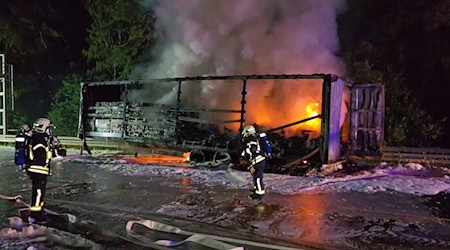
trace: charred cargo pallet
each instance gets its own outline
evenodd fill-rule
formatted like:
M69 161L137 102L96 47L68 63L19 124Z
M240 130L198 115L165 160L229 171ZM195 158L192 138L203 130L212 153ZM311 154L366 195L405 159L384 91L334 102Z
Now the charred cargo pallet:
M92 137L102 137L117 138L134 141L157 140L167 142L174 141L175 137L175 116L172 112L168 112L163 106L155 107L143 106L135 103L117 102L96 102L95 105L87 108L83 124L85 132L85 136ZM152 118L150 121L144 114L152 113Z

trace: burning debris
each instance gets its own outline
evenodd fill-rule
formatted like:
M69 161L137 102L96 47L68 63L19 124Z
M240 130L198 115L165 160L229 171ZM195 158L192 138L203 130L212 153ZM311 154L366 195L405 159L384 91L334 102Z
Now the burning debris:
M238 160L242 145L239 133L245 124L256 124L258 131L268 133L273 149L274 158L268 163L268 172L299 175L304 174L312 168L317 168L325 164L342 160L351 149L376 151L380 149L382 140L382 123L367 121L382 120L382 87L378 85L357 85L353 86L336 76L321 74L311 75L254 75L232 76L206 76L144 80L140 81L102 82L84 83L82 89L82 109L80 121L80 136L108 138L140 143L150 147L165 146L180 152L191 152L190 161L198 165L216 166L230 162L239 167ZM311 96L299 97L305 105L290 107L291 102L277 103L278 108L285 104L286 109L274 111L273 117L267 115L267 110L258 113L258 106L253 103L253 96L247 96L247 90L258 85L247 85L251 81L255 84L264 83L264 80L277 82L281 85L285 81L315 80L316 85L322 86L322 98L321 102L311 101ZM215 90L217 81L222 88L225 81L233 81L234 90L236 81L242 81L240 109L227 107L208 106L215 100L210 100L203 103L199 100L196 107L192 107L184 103L187 97L182 93L187 93L189 98L193 98L191 91L182 87L196 83ZM162 103L156 101L138 102L128 98L150 86L157 87L162 83L171 83L173 93L177 94L175 103L168 102ZM365 147L364 131L375 131L377 140L370 148ZM349 86L356 95L352 100L345 91ZM284 120L289 117L304 118L301 120ZM228 104L236 108L237 102ZM273 102L268 95L267 102ZM349 105L353 113L348 113ZM349 98L353 103L348 103ZM288 114L279 115L283 112Z
M189 161L187 155L189 154L188 152L186 156L182 157L175 156L161 155L147 155L131 157L118 157L118 159L123 159L129 162L139 164L153 164L166 165L175 164L180 165Z

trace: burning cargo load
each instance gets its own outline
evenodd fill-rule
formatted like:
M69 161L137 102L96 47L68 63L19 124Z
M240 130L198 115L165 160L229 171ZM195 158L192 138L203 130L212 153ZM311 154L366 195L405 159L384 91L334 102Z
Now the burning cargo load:
M315 74L313 75L271 75L229 76L210 76L143 80L139 81L101 82L83 83L81 104L80 133L88 137L100 137L156 145L165 145L178 148L182 151L198 151L212 156L218 152L227 152L234 156L240 149L239 133L246 124L255 124L260 132L267 132L273 146L276 160L271 163L275 165L282 165L305 157L313 159L319 163L335 162L343 157L343 143L350 144L342 138L350 138L355 129L350 128L350 100L346 91L350 84L333 75ZM353 99L362 101L373 94L359 94ZM360 132L369 124L357 122L352 124L361 127ZM370 107L380 109L382 105L377 104ZM358 107L366 112L364 104Z

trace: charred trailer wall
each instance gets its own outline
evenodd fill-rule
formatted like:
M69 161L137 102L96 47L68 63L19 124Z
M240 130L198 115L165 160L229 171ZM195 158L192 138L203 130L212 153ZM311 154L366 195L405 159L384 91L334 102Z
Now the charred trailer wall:
M350 134L350 153L356 155L381 156L384 143L384 114L385 110L384 101L384 86L381 84L353 84L351 88L351 101Z
M341 146L341 119L344 119L341 111L341 107L343 100L343 94L345 82L343 80L336 77L328 77L324 79L322 94L323 94L322 101L322 121L321 126L323 142L321 146L321 162L333 162L338 160L342 157Z

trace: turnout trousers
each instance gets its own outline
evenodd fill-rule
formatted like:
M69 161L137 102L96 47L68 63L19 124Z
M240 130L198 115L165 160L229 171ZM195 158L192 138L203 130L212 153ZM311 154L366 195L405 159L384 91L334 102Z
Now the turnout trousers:
M254 165L255 170L253 174L252 175L253 179L253 183L254 189L253 190L254 194L261 196L263 196L265 193L263 178L263 175L265 167L265 162L264 160L260 162L259 162Z
M47 180L47 175L29 172L30 179L32 180L32 197L30 207L30 217L36 220L37 221L45 221L46 217L44 211L44 199L46 190Z

